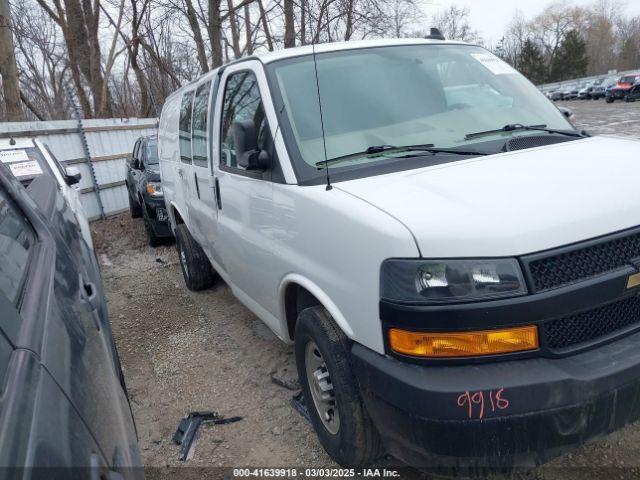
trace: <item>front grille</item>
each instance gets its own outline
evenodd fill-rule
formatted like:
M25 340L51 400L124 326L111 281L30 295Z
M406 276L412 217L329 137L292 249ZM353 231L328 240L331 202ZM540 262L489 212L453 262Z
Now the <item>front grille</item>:
M552 350L559 350L577 346L584 343L589 342L635 325L640 325L640 297L634 296L590 310L559 319L548 321L543 324L543 328L547 347Z
M634 233L626 236L617 238L582 248L578 247L574 250L531 261L528 266L534 291L539 292L589 278L598 275L629 265L631 260L640 257L640 233Z

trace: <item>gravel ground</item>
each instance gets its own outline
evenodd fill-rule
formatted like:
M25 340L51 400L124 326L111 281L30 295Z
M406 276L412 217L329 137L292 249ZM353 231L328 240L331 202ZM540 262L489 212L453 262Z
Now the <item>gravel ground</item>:
M295 384L296 378L292 348L283 344L250 312L235 299L226 285L221 280L209 291L194 293L185 289L174 245L170 244L154 249L147 246L142 221L121 215L91 225L103 274L115 338L119 349L140 439L140 447L145 465L169 479L197 471L195 478L218 478L234 467L336 467L322 449L311 427L289 404L293 391L273 383L272 375ZM612 479L640 478L640 425L636 424L581 448L541 468L514 476L525 479L589 480L606 476ZM575 112L580 127L595 133L640 136L640 103L607 105L602 101L567 102ZM242 420L233 424L203 427L194 449L193 457L186 462L178 461L178 447L170 440L181 417L194 410L213 410L224 416L242 416ZM225 467L196 470L183 467ZM386 458L381 465L392 465L392 460Z

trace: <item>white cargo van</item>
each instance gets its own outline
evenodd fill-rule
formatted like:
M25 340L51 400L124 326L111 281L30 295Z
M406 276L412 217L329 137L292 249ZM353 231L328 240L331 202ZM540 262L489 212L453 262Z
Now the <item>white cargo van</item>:
M188 289L197 290L211 286L215 272L230 285L234 294L285 342L294 342L300 380L314 426L324 448L340 465L365 465L385 450L411 465L425 467L534 465L637 419L640 415L640 173L640 141L592 136L577 131L549 100L513 68L479 46L432 40L354 42L290 49L242 59L210 72L173 94L166 102L160 119L159 152L165 198Z

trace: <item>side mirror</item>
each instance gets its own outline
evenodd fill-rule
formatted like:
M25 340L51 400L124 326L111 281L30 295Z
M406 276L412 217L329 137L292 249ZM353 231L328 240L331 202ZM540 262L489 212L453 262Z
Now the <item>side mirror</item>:
M572 123L575 121L575 117L573 112L571 109L564 107L558 107L558 108L563 115Z
M247 170L266 170L270 165L269 155L266 151L258 149L257 140L257 134L254 122L251 119L238 122L234 122L232 126L236 157L237 164Z
M70 166L65 169L65 180L67 185L71 186L79 183L82 176L80 170L76 167Z

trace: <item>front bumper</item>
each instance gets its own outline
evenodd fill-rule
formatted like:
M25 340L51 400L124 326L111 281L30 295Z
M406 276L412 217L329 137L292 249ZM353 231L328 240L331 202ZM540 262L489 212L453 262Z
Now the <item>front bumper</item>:
M590 440L616 430L640 417L640 333L564 359L535 358L478 365L427 366L410 364L376 353L356 343L352 349L352 362L365 404L390 454L415 467L460 472L460 468L472 475L483 469L509 470L515 467L531 467L542 463Z
M153 230L155 235L159 237L171 237L173 234L170 227L167 213L164 198L154 198L147 195L144 199L144 207L146 210L149 225Z
M613 89L609 94L610 97L616 99L622 99L628 94L630 90L628 89Z
M520 297L463 304L433 305L400 304L381 299L380 308L386 355L381 355L357 344L352 349L353 365L367 407L389 451L412 466L427 468L456 468L472 466L486 468L530 467L542 463L595 437L609 433L640 417L640 287L629 286L629 277L637 275L638 269L630 264L615 270L569 284ZM536 351L471 358L422 360L393 353L388 343L389 328L432 332L481 330L536 324L539 332L540 348ZM523 259L528 284L532 282L529 271L532 258Z

